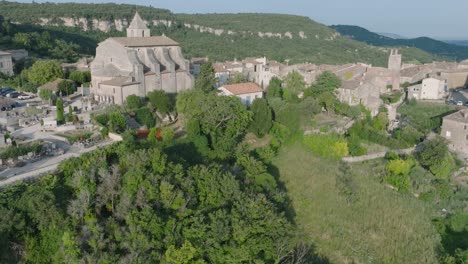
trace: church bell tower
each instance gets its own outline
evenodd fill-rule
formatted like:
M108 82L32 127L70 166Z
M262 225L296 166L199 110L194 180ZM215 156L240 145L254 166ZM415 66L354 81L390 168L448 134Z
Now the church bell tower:
M138 13L137 11L132 21L127 29L127 37L150 37L150 30L146 25L146 24L142 19Z

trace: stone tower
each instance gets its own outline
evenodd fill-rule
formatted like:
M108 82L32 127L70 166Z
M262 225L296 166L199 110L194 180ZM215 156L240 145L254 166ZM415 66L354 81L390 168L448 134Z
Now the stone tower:
M391 49L390 52L388 63L388 69L392 71L392 89L395 90L399 90L400 88L400 75L402 60L402 55L398 53L398 49Z
M127 37L150 37L150 30L146 25L146 24L142 19L138 13L137 11L132 21L127 29Z
M391 49L390 52L390 54L388 62L388 69L391 69L389 70L400 72L401 68L402 59L402 55L398 53L398 49Z

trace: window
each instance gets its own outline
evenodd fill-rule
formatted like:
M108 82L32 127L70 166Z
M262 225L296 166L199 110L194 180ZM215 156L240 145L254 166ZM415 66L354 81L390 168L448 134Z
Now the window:
M246 101L246 105L250 105L251 101L251 96L247 96L246 99L245 103Z
M466 140L468 140L468 135L466 135Z
M468 129L467 128L467 125L464 125L464 130Z
M0 62L0 68L3 68L3 62Z
M446 138L450 138L451 136L451 132L450 131L446 131Z

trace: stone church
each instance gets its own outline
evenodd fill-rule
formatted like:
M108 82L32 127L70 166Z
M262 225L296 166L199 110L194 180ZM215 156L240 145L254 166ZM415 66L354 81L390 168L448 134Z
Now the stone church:
M127 37L120 37L110 38L98 44L95 58L91 65L92 84L91 92L98 102L123 104L127 96L131 95L144 96L149 92L156 90L163 90L168 93L176 93L193 88L194 79L190 72L189 61L184 58L181 48L177 42L165 36L151 36L150 31L137 12L127 30Z

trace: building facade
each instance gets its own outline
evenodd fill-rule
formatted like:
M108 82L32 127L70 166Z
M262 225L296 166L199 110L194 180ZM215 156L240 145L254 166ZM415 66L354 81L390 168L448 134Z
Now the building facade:
M448 95L448 91L447 80L442 78L427 78L422 81L422 83L420 84L408 87L408 99L425 100L439 100L444 99Z
M468 154L468 109L464 109L457 112L447 116L443 118L443 122L441 132L441 136L447 139L449 143L449 148L454 151L465 154Z
M218 88L219 95L228 96L236 96L240 98L242 103L246 105L250 105L256 99L263 98L263 91L261 87L255 83L241 83L239 84L224 85Z
M190 62L184 58L181 48L177 42L164 36L151 36L150 31L137 12L126 32L128 37L110 38L100 43L96 50L96 57L91 64L92 85L91 92L97 101L109 103L123 104L129 95L146 96L149 91L162 90L168 93L176 93L193 88L194 78L190 73Z
M4 74L8 76L12 76L14 73L13 69L13 65L12 54L8 52L6 52L0 51L0 73Z

